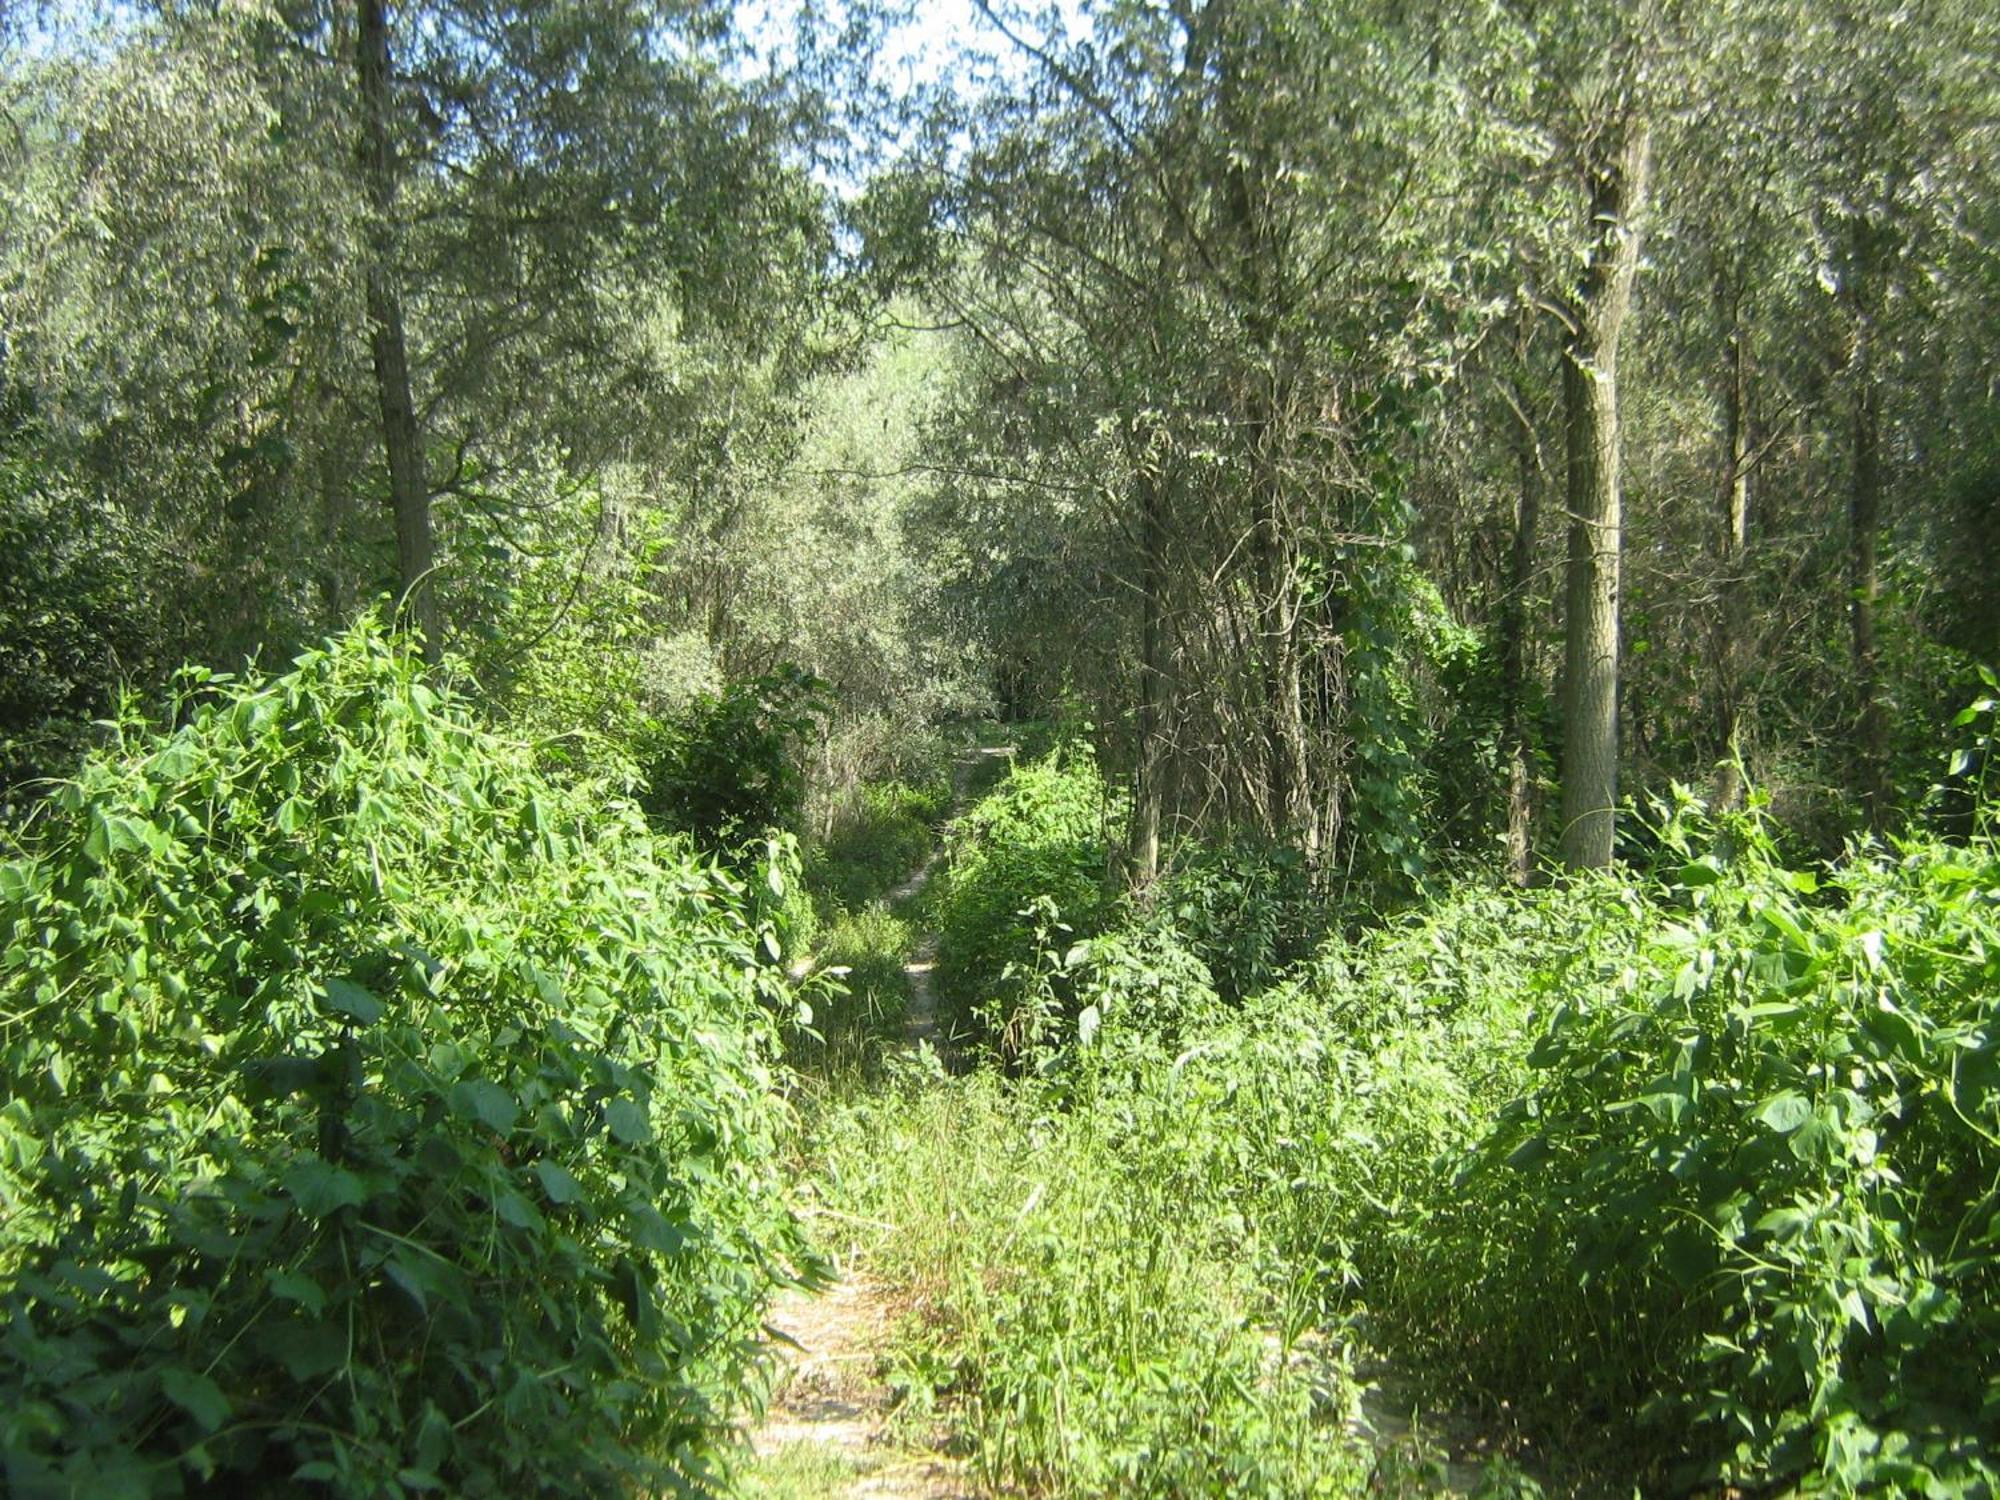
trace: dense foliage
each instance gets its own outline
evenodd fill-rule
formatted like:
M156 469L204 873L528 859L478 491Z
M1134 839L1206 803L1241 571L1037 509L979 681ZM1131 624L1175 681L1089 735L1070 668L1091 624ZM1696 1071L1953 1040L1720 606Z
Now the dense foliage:
M658 825L691 834L709 848L727 852L774 831L795 831L805 802L802 747L813 738L824 708L819 696L822 685L798 668L788 668L748 681L731 684L720 693L697 695L677 716L648 727L640 736L644 778L641 804Z
M2000 879L1991 843L1866 849L1819 878L1780 865L1756 814L1710 823L1686 803L1655 830L1660 874L1525 893L1474 886L1356 938L1333 937L1282 981L1226 1003L1203 960L1203 908L1182 938L1167 907L1129 914L1068 951L1041 953L1037 1066L1000 1093L991 1074L918 1088L909 1077L860 1097L818 1128L824 1191L883 1230L860 1237L933 1308L907 1331L908 1380L955 1413L996 1479L1105 1494L1172 1473L1178 1485L1311 1492L1294 1463L1375 1466L1377 1483L1398 1482L1395 1450L1339 1459L1355 1351L1390 1353L1432 1406L1470 1403L1555 1484L1794 1484L1825 1491L1962 1494L1991 1483L1997 1403L1990 1363L2000 1258L1992 1233L2000 1043L1993 1025L1990 916ZM1013 828L1049 800L1047 766L1026 768L966 825ZM1212 1382L1229 1361L1268 1362L1280 1351L1232 1402L1218 1403ZM1292 1370L1321 1394L1289 1409ZM1495 1494L1525 1480L1496 1460ZM1014 943L1049 941L1017 924Z
M1064 1009L1068 988L1060 975L1071 943L1094 932L1114 905L1106 891L1107 825L1117 814L1088 750L1062 746L1041 760L1016 768L993 795L981 801L961 822L937 906L939 939L937 980L947 1026L990 1044L1009 1062L1041 1047Z
M1459 1315L1484 1326L1501 1298L1559 1309L1569 1356L1551 1361L1551 1329L1502 1332L1480 1352L1504 1382L1524 1359L1557 1369L1563 1390L1627 1389L1646 1423L1669 1437L1692 1431L1696 1471L1741 1481L1796 1474L1833 1488L1955 1495L1995 1483L2000 1390L1989 1355L2000 1330L2000 1228L1993 1191L2000 1139L2000 1029L1996 1029L1993 908L2000 886L1996 849L1919 843L1857 855L1822 883L1774 864L1756 834L1727 869L1710 856L1688 863L1629 968L1580 1002L1543 1012L1531 1087L1504 1111L1463 1178L1482 1222L1444 1213L1435 1232L1447 1252L1476 1256L1481 1280Z
M1129 0L1093 5L749 5L730 0L114 0L0 4L0 1438L10 1492L144 1494L210 1489L619 1494L730 1483L729 1432L755 1404L764 1295L809 1259L784 1195L899 1308L902 1410L955 1428L980 1479L1031 1493L1341 1493L1435 1482L1441 1448L1478 1451L1490 1489L1988 1493L2000 1486L1994 795L2000 447L2000 11L1988 0Z
M554 786L535 771L531 750L493 737L374 630L360 630L271 679L186 678L177 729L135 722L51 798L0 873L6 1108L0 1115L1 1443L14 1493L172 1494L206 1484L323 1486L335 1493L626 1493L633 1483L689 1484L704 1475L753 1374L761 1301L800 1249L772 1176L771 1023L753 982L752 929L739 887L590 786Z

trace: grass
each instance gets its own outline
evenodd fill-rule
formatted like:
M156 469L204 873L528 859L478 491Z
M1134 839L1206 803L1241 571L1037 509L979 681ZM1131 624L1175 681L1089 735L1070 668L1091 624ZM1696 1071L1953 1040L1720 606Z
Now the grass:
M905 1061L876 1084L828 1092L804 1112L809 1172L843 1252L907 1295L914 1310L900 1329L893 1376L908 1408L943 1414L986 1484L1054 1496L1118 1494L1344 1495L1358 1492L1369 1466L1343 1425L1353 1393L1336 1353L1287 1337L1284 1303L1260 1277L1261 1256L1244 1253L1243 1226L1223 1214L1192 1212L1112 1122L1087 1111L1062 1112L1051 1097L987 1071L953 1079L919 1061Z
M755 1455L743 1469L736 1493L746 1500L823 1500L868 1475L873 1466L854 1453L831 1445L800 1441L780 1444Z

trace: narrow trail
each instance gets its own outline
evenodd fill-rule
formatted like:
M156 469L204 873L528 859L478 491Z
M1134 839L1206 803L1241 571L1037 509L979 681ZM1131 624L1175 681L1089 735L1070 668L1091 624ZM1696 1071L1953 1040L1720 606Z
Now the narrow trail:
M889 1431L893 1395L879 1372L897 1310L886 1289L844 1266L836 1282L822 1293L788 1290L772 1304L767 1325L786 1342L784 1364L770 1408L750 1439L759 1464L756 1493L778 1496L874 1497L878 1500L969 1500L975 1493L962 1461L931 1447L908 1445ZM941 1047L933 979L939 934L926 930L904 966L910 993L904 1026L905 1047ZM1008 747L978 747L954 768L952 817L961 812L972 778L982 763L1014 754ZM916 899L926 889L943 856L942 844L886 899L898 908Z

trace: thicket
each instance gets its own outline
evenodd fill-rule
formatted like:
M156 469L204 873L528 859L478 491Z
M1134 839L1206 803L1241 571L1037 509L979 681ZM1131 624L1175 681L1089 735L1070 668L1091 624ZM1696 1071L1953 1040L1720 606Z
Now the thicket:
M150 537L115 507L88 502L37 464L23 430L14 426L6 392L0 389L0 553L8 562L0 577L0 774L0 801L22 800L32 791L22 783L65 773L89 738L92 723L110 712L122 680L155 666L168 625L158 604L160 565L145 549Z
M494 737L376 630L363 627L268 680L184 676L175 729L124 719L116 742L50 797L0 871L0 1074L0 1441L13 1494L165 1495L219 1485L384 1496L423 1492L618 1494L712 1477L729 1424L754 1386L763 1299L802 1252L774 1174L773 1021L756 982L756 922L744 886L591 785L551 783L528 748Z
M915 785L907 781L869 782L856 789L828 818L829 827L807 854L807 876L829 917L837 907L855 912L890 895L921 866L935 844L937 826L951 806L950 779L935 776Z
M825 684L797 667L783 667L757 678L731 683L717 693L696 695L679 713L653 722L635 735L644 783L640 803L656 825L688 833L712 850L732 855L772 831L797 833L806 795L802 747L813 740L826 713Z
M939 938L936 977L941 1019L949 1030L978 1041L1011 1064L1044 1044L1061 1015L1074 1007L1064 972L1070 946L1100 929L1116 908L1108 883L1108 850L1122 815L1122 801L1112 796L1087 749L1071 743L1012 770L1000 787L959 820L936 907Z
M1753 1483L1779 1476L1833 1489L1952 1495L1989 1489L2000 1479L2000 1379L1989 1358L2000 1330L2000 971L1995 971L2000 855L1988 838L1963 846L1921 841L1859 851L1823 881L1777 864L1755 825L1738 826L1734 858L1696 857L1679 870L1630 963L1583 1000L1541 1014L1530 1087L1501 1112L1427 1227L1455 1317L1484 1337L1451 1356L1490 1388L1530 1377L1581 1416L1627 1392L1642 1427L1698 1477ZM1537 1308L1540 1326L1503 1315L1507 1306Z
M860 1095L821 1124L824 1177L840 1207L883 1223L869 1249L924 1298L908 1333L906 1382L954 1409L996 1479L1106 1493L1167 1473L1193 1489L1297 1485L1308 1461L1353 1477L1337 1422L1351 1398L1341 1348L1390 1352L1431 1407L1471 1409L1566 1484L1801 1486L1813 1491L1963 1494L1993 1485L2000 1391L1987 1354L2000 1336L2000 1030L1995 1013L2000 856L1990 837L1863 847L1815 876L1782 863L1759 811L1711 820L1687 799L1655 822L1655 870L1529 891L1466 882L1433 904L1351 937L1332 935L1281 979L1236 996L1217 983L1218 935L1266 930L1220 901L1111 909L1095 897L1101 830L1094 775L1076 759L1026 767L974 813L942 914L1008 985L983 991L1034 1023L981 1033L1011 1072ZM1066 881L1067 902L1039 901L1034 878ZM1080 936L1055 919L1073 909L1093 925Z

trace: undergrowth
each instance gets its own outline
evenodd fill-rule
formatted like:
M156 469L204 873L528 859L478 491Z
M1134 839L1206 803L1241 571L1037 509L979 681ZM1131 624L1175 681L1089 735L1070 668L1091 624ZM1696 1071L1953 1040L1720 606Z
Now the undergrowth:
M741 883L589 786L546 781L531 749L490 736L403 651L365 627L269 680L187 679L178 730L121 723L116 744L49 797L0 876L0 1077L0 1449L11 1494L115 1496L229 1492L610 1494L711 1483L735 1418L756 1387L761 1305L803 1249L776 1187L772 1016L760 993L758 906Z
M1991 1494L2000 1417L2000 1285L2000 855L1988 839L1864 849L1817 877L1784 867L1755 812L1713 823L1686 800L1655 828L1658 869L1527 891L1465 882L1422 908L1286 964L1275 936L1295 928L1254 906L1283 896L1283 872L1238 857L1195 863L1146 910L1107 902L1101 880L1108 799L1093 769L1070 755L1021 769L967 819L940 910L955 1003L976 1019L988 1066L962 1079L910 1064L900 1079L820 1095L809 1128L816 1183L857 1252L913 1298L900 1376L911 1401L953 1413L990 1481L1053 1493L1337 1493L1369 1470L1342 1429L1349 1359L1387 1354L1429 1405L1485 1425L1490 1445L1576 1493L1734 1486L1839 1493ZM1534 1486L1500 1461L1495 1491Z
M829 832L808 854L807 877L826 918L840 910L857 911L892 894L922 865L936 843L936 826L949 810L951 791L948 779L918 786L903 782L866 784L835 812Z
M1015 1087L990 1071L951 1080L921 1070L828 1109L811 1121L817 1182L874 1273L902 1289L913 1303L892 1379L917 1413L942 1404L963 1431L983 1480L1051 1495L1333 1495L1353 1493L1358 1475L1351 1444L1338 1420L1348 1393L1341 1371L1273 1328L1271 1301L1224 1218L1206 1216L1121 1152L1126 1142L1094 1114L1061 1111L1042 1089Z

